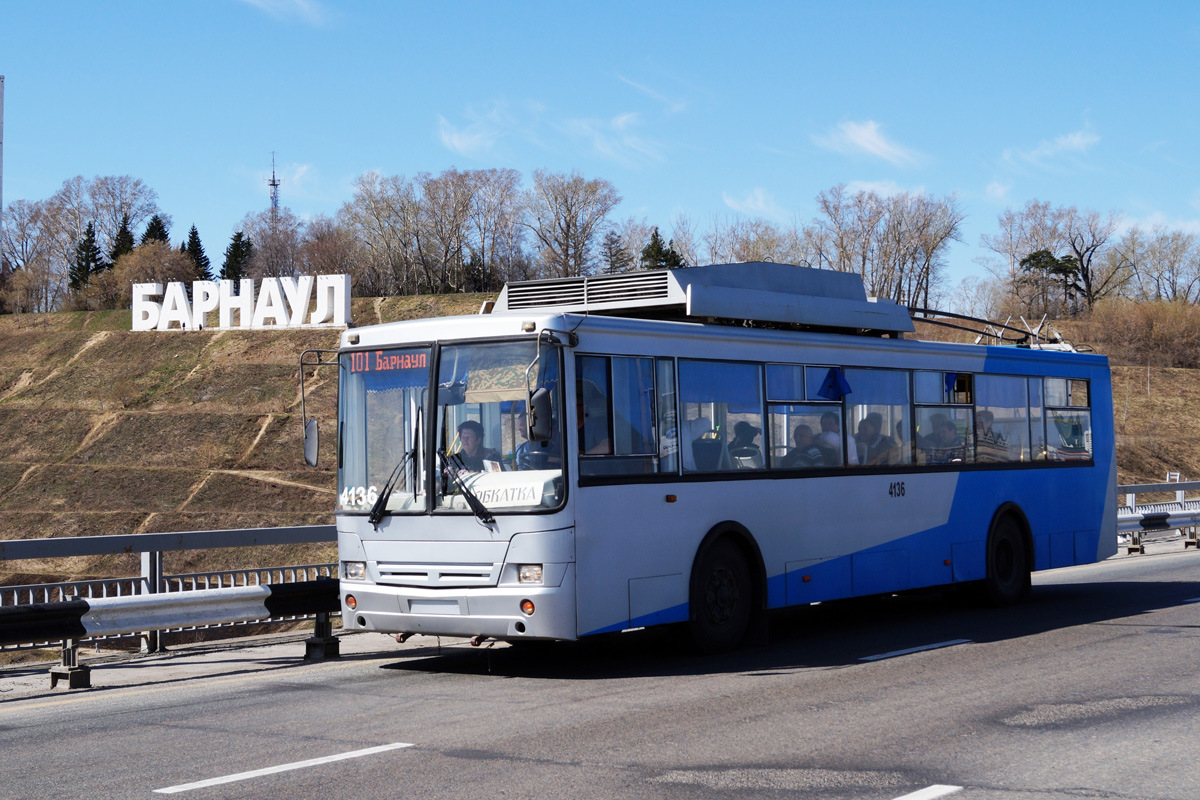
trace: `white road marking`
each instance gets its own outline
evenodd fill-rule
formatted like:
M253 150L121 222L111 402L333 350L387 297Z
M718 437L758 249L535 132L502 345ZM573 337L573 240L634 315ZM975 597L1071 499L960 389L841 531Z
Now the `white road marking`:
M959 786L941 785L934 785L923 789L894 799L897 800L933 800L960 791L963 787Z
M1194 598L1188 599L1183 602L1187 603L1195 603L1200 602L1200 597L1196 598Z
M385 745L266 768L185 784L153 790L155 793L168 794L178 793L288 771L349 759L356 758L393 750L413 747L412 743L393 743Z
M877 661L919 652L938 649L971 642L973 640L965 639L957 639L931 644L925 645L868 656L859 658L860 661Z

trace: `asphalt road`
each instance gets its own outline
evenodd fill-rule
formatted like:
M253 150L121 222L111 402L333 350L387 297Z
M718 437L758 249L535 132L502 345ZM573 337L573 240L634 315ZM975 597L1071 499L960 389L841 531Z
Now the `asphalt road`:
M715 658L681 655L669 633L645 630L573 645L478 648L435 645L418 637L401 649L382 636L363 639L340 660L314 664L272 657L250 666L230 655L225 668L156 678L152 666L141 685L107 686L97 673L95 690L0 694L0 796L7 798L115 797L249 798L768 798L957 799L1200 798L1200 553L1174 551L1037 574L1032 601L1012 610L985 609L939 593L823 604L772 616L770 643Z

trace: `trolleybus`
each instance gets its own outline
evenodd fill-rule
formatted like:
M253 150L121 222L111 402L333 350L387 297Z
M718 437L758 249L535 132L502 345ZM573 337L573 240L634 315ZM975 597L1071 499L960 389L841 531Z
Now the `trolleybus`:
M337 520L343 623L346 629L506 640L565 640L653 625L682 624L701 651L734 647L769 609L939 585L974 583L996 604L1016 603L1030 591L1030 571L1094 562L1115 553L1115 471L1109 367L1103 356L1028 346L986 346L914 340L907 308L867 296L857 275L787 265L752 263L512 283L477 315L347 328L338 349ZM309 421L305 456L315 461L315 422Z

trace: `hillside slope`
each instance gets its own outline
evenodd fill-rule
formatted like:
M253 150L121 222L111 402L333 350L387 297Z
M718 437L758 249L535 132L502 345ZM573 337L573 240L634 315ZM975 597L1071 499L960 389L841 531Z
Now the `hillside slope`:
M298 361L303 349L337 347L338 330L132 332L130 311L7 316L0 321L0 538L34 538L331 523L334 498L332 421L335 415L336 373L328 367L306 375L308 411L324 424L320 468L312 469L303 464ZM481 296L355 299L351 315L357 324L477 312ZM300 547L269 552L232 551L168 556L168 571L334 559L333 548ZM137 555L63 563L18 563L19 571L0 576L6 584L70 574L75 577L138 573Z

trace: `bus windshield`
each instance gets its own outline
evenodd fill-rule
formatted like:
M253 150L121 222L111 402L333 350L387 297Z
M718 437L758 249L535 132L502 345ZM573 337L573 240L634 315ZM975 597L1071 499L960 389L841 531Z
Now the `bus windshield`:
M437 389L436 445L440 469L436 482L436 508L464 510L471 506L464 494L472 494L492 513L559 508L564 498L562 475L562 423L558 348L540 348L534 340L449 345L441 349ZM527 393L538 388L548 389L551 398L551 437L543 441L527 440Z
M343 353L340 358L340 369L338 502L336 508L340 511L371 511L393 473L392 488L385 510L393 512L425 512L421 474L420 419L428 391L431 356L429 346Z

